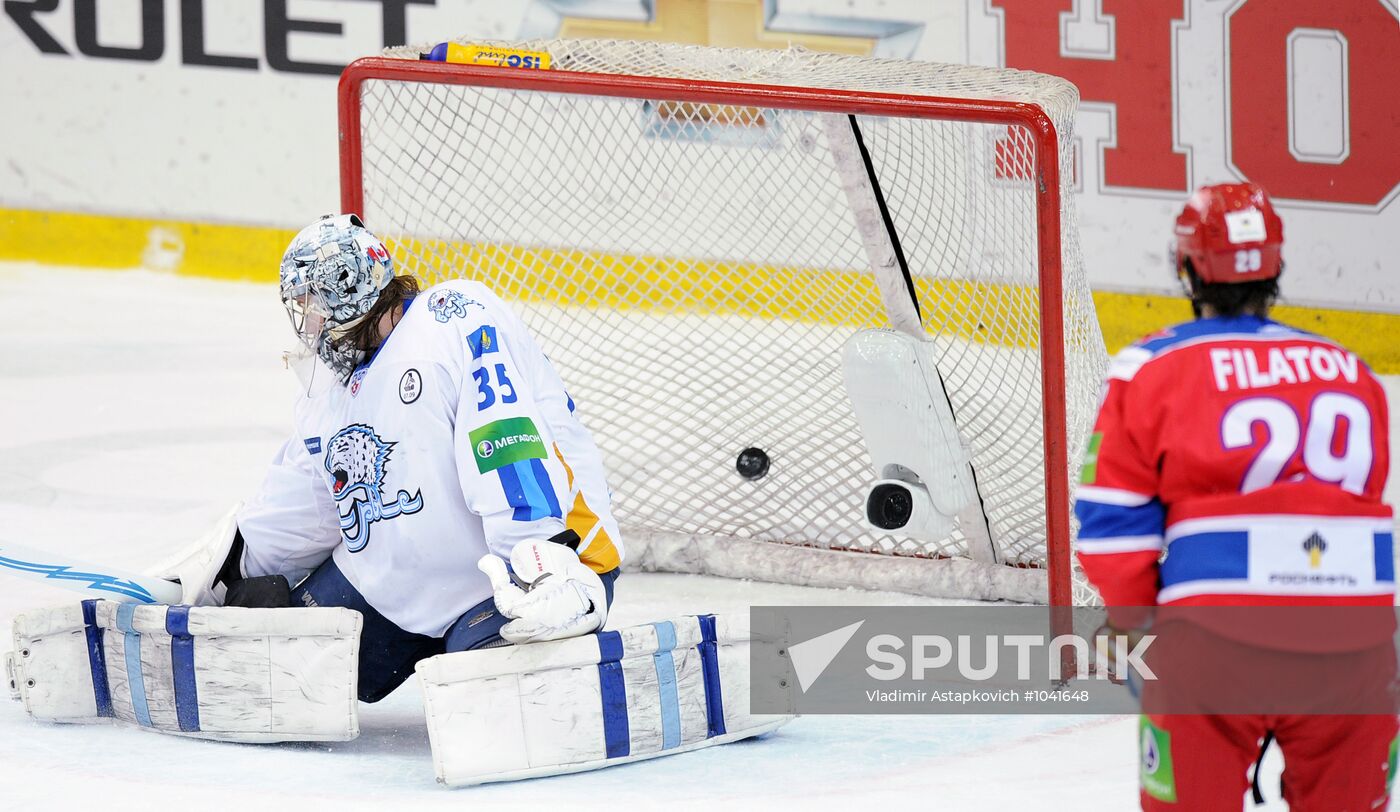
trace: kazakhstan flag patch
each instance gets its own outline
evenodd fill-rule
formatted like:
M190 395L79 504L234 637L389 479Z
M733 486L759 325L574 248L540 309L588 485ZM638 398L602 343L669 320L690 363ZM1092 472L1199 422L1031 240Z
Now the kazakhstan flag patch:
M498 341L495 328L490 325L483 325L475 329L467 335L467 341L474 359L480 359L483 354L497 352Z

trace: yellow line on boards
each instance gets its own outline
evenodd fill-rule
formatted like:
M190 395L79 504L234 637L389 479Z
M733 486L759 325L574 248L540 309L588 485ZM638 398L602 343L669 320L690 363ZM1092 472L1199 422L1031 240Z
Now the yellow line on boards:
M399 264L429 281L463 274L482 280L507 297L559 304L589 301L605 306L763 317L864 327L884 325L877 289L867 273L848 269L783 267L750 263L609 254L595 252L405 239L399 244L389 241ZM285 229L106 216L89 214L0 209L0 259L89 268L128 269L143 267L189 276L267 282L276 280L279 259L295 231ZM932 331L1003 346L1034 346L1034 290L1015 286L917 279L920 306ZM1280 305L1272 313L1277 320L1332 338L1355 351L1380 374L1400 374L1400 314ZM1110 353L1146 334L1191 318L1189 305L1180 297L1096 291L1092 296Z
M1400 374L1400 314L1293 306L1281 302L1271 310L1271 319L1332 339L1356 353L1378 374ZM1100 325L1110 352L1114 352L1144 335L1193 318L1187 299L1179 297L1094 291L1093 296ZM1285 277L1284 287L1285 303L1287 290Z
M27 260L48 264L107 269L149 268L185 275L223 279L258 281L276 280L280 258L295 232L283 229L104 216L87 214L0 209L0 260Z

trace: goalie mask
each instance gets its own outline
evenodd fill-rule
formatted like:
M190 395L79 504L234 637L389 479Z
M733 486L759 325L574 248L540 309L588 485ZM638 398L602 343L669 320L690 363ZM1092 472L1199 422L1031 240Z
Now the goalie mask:
M365 228L359 217L353 214L325 215L296 235L284 254L280 270L280 293L295 332L306 351L318 356L343 383L363 360L364 352L343 340L360 323L394 276L393 263L383 243Z

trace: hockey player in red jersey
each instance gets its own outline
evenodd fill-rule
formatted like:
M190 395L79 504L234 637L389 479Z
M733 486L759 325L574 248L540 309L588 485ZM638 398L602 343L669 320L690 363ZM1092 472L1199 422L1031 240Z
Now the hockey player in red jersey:
M1157 607L1158 621L1175 607L1390 607L1395 603L1391 509L1380 500L1389 469L1387 404L1381 385L1357 356L1335 342L1269 320L1282 269L1282 224L1262 187L1244 183L1203 187L1192 196L1176 222L1176 266L1197 318L1146 337L1118 354L1110 366L1105 396L1084 460L1076 504L1079 561L1109 608L1110 626L1141 628L1147 613L1126 607ZM1140 729L1142 804L1145 810L1239 810L1262 741L1277 740L1285 756L1284 794L1293 810L1367 810L1385 807L1395 755L1395 715L1155 715L1147 695ZM1390 609L1358 609L1388 622L1352 627L1302 646L1290 674L1317 664L1351 663L1348 690L1388 685L1395 669ZM1263 662L1291 646L1290 633L1206 624L1193 640Z

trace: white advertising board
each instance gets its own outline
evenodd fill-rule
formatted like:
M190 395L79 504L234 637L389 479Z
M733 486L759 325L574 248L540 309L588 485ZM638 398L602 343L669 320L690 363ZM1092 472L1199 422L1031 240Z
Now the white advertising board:
M29 0L5 4L0 20L0 107L0 208L295 228L338 205L336 74L346 62L394 43L436 41L460 35L507 39L584 32L620 35L646 24L656 37L757 45L822 36L864 41L875 55L1026 68L1064 75L1082 88L1077 137L1082 238L1092 284L1103 291L1174 292L1165 253L1171 222L1190 188L1247 177L1265 185L1276 197L1287 227L1288 299L1293 304L1400 313L1395 257L1400 254L1400 98L1391 85L1400 71L1400 32L1394 0L978 0L710 0L712 25L698 34L687 20L699 0ZM753 30L734 25L735 14L752 6Z

